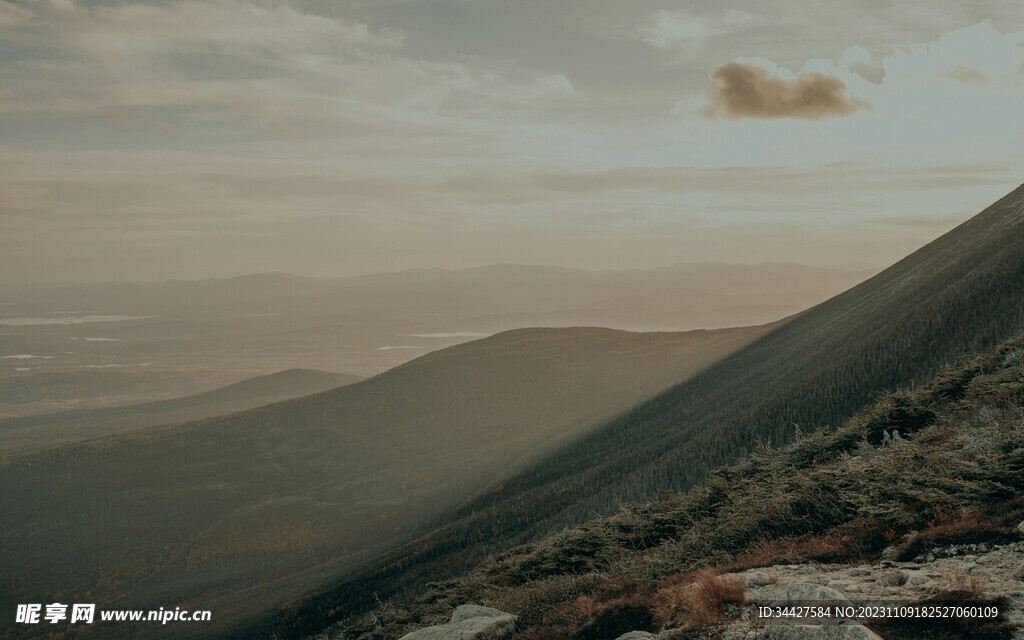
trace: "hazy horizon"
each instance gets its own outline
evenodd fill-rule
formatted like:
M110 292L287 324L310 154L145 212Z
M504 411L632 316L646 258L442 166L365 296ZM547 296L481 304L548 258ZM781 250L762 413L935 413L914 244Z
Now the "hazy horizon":
M783 260L768 260L753 262L730 262L715 260L683 261L664 264L659 263L646 266L627 266L612 268L587 268L561 264L540 264L505 262L479 263L458 267L428 266L415 266L402 269L341 274L314 274L275 270L219 274L194 278L151 278L79 279L69 278L62 280L38 281L0 282L0 287L22 285L17 288L36 288L67 285L137 284L146 285L180 282L200 282L206 280L227 280L263 276L282 276L300 279L323 280L344 279L431 271L456 272L491 269L497 267L575 271L594 274L605 272L612 273L655 271L689 266L714 265L734 267L781 266L790 265L817 269L849 272L878 271L890 265L861 262L826 263L805 263ZM905 257L899 255L894 262Z

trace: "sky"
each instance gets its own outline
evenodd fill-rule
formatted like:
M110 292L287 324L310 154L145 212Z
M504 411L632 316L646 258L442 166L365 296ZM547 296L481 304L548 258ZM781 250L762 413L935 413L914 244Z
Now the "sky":
M184 0L173 2L86 2L82 0L0 0L0 283L199 278L272 271L332 277L422 267L461 267L504 262L600 269L647 267L694 261L890 264L960 223L1024 181L1024 2L983 2L547 0Z

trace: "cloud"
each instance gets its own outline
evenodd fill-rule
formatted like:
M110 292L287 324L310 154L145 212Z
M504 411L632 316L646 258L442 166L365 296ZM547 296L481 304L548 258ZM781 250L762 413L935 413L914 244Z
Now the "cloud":
M959 67L948 70L945 75L962 84L983 84L989 81L988 76L983 72L975 68L967 67Z
M16 26L24 23L31 19L33 13L25 8L10 3L3 0L0 0L0 27Z
M710 85L704 114L709 117L740 118L790 118L815 119L848 115L870 106L866 101L848 94L846 83L836 76L814 71L802 71L796 74L761 60L738 59L713 69L710 75Z
M645 42L658 49L667 49L682 44L697 44L713 36L725 33L721 29L715 28L681 11L668 11L662 10L654 14L651 25L641 30Z
M714 19L698 18L682 11L659 10L653 14L647 24L640 29L640 35L644 41L655 48L664 50L682 47L695 47L710 38L728 33L737 25L749 20L753 17L744 12L730 11L723 16Z
M1001 33L985 22L946 33L934 42L916 44L898 48L883 61L886 82L915 85L934 79L951 80L960 84L984 84L995 80L1014 81L1024 60L1020 47L1024 42L1024 34L1017 32Z
M293 2L267 3L245 0L170 3L163 5L136 3L94 6L71 0L40 2L28 9L0 4L0 37L19 45L15 57L3 63L6 83L0 95L0 115L55 113L83 115L114 125L149 116L173 110L178 125L214 120L253 125L273 137L300 138L302 130L360 131L412 126L458 127L458 118L496 120L537 114L551 100L560 100L574 91L565 75L519 68L509 63L493 68L479 61L439 61L402 56L405 33L398 29L372 26L365 22L314 13Z
M267 55L283 56L313 50L355 50L359 48L394 47L402 43L405 34L395 29L371 29L366 23L338 19L301 11L287 4L266 5L238 0L214 0L209 2L183 2L164 5L133 3L92 7L73 1L41 3L31 26L37 35L48 34L68 48L105 59L109 62L121 61L137 64L140 57L179 51L214 53L258 52Z
M903 192L931 192L983 185L1005 186L1014 179L1015 166L1004 163L926 165L901 168L886 167L880 168L858 163L836 163L814 167L795 168L780 166L728 166L724 167L670 166L588 171L552 171L527 175L472 174L446 181L444 190L458 193L480 204L490 205L541 202L555 198L607 198L615 192L625 192L681 196L709 193L715 203L757 200L761 208L772 206L763 199L764 193L783 194L808 198L820 195L832 200L838 191L854 193ZM790 211L800 206L787 199L781 206ZM821 212L820 204L815 203L810 210ZM829 184L830 191L821 191L822 184Z

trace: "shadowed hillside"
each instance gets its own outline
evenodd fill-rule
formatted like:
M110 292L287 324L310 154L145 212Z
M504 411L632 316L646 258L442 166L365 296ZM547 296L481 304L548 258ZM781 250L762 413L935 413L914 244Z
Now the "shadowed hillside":
M88 597L107 606L166 606L171 603L217 611L213 624L220 631L271 609L403 540L441 512L482 493L501 493L500 481L587 433L592 427L706 367L763 334L766 328L643 334L592 328L519 330L435 352L379 376L341 388L224 417L170 427L157 427L20 455L0 465L0 509L5 523L0 531L2 600ZM147 630L123 625L107 632L133 633Z
M74 440L96 437L159 425L183 422L227 414L288 399L309 395L357 382L361 377L311 370L294 369L249 379L218 389L190 396L123 407L70 411L0 421L0 451L5 452L36 446L61 444Z
M751 452L758 442L786 443L798 432L841 423L881 390L906 387L925 380L961 354L984 351L1024 328L1024 190L1022 186L967 222L868 281L809 310L696 377L669 390L525 472L508 478L504 493L482 497L439 520L421 539L369 565L351 580L333 586L286 616L280 627L295 633L315 631L318 622L373 606L375 599L413 592L429 580L455 575L493 553L591 518L596 513L611 513L621 502L641 499L667 489L686 489L705 477L708 470Z
M634 631L661 632L674 640L706 640L714 638L840 637L759 633L767 627L729 603L742 603L744 597L779 598L772 585L788 577L789 589L804 588L819 572L831 577L818 599L833 594L853 598L883 598L936 605L999 605L1001 616L982 619L879 618L865 622L887 640L1010 640L1024 621L1024 601L1019 597L1020 551L1024 543L1024 336L1018 336L991 352L962 359L916 390L889 393L837 429L818 431L783 449L761 448L738 464L718 469L706 483L686 493L665 492L654 502L628 505L610 517L593 520L533 544L517 547L486 563L464 578L433 585L408 607L380 607L370 616L326 636L338 640L363 636L390 640L418 627L446 622L454 606L480 602L518 615L515 637L524 640L603 639ZM701 592L723 591L731 582L739 594L702 598ZM872 574L870 582L858 584L857 576Z

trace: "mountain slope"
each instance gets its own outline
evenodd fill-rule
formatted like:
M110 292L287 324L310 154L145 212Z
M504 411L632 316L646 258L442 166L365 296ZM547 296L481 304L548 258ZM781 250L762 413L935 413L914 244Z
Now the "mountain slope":
M816 573L829 573L831 589L842 589L869 571L882 558L907 564L880 563L871 584L849 590L850 598L952 605L1000 606L998 619L876 619L866 621L887 639L1009 639L1024 619L1024 600L1019 597L1021 551L1024 543L1024 385L1024 338L1022 334L989 353L967 358L914 391L890 393L837 429L820 431L782 449L762 448L736 465L719 469L707 483L686 493L664 493L654 502L626 506L614 514L507 552L463 578L431 587L410 607L380 607L371 616L327 635L331 638L395 638L412 629L445 620L453 607L481 602L518 615L517 639L612 638L632 630L658 633L665 624L667 637L686 639L721 637L724 624L744 627L728 637L762 637L755 619L743 620L743 609L711 609L694 592L717 581L714 572L739 572L750 596L788 573L792 584L807 585ZM947 558L945 575L931 571L936 558ZM993 584L977 581L980 575L1001 579ZM828 572L809 564L833 563ZM759 593L771 602L771 587ZM1001 568L991 561L1004 555Z
M933 376L940 366L962 354L986 350L1024 328L1024 187L1019 188L964 224L871 279L797 316L749 347L645 403L527 471L508 479L506 492L484 496L435 522L427 541L419 540L370 564L349 580L332 586L282 618L281 628L295 632L317 630L302 626L333 609L337 617L374 604L372 599L417 590L425 581L456 575L491 554L613 510L622 502L636 500L667 489L686 489L704 478L708 470L750 452L758 442L786 443L799 430L841 423L883 389L909 386Z
M0 421L0 451L8 452L34 446L62 444L72 440L96 437L159 425L191 421L240 411L288 399L312 394L354 383L362 379L356 376L312 370L292 369L248 379L217 389L185 397L119 407L69 411Z
M217 611L213 624L219 632L339 575L354 564L401 542L430 518L481 493L502 491L497 483L585 434L589 429L756 339L766 328L644 334L593 328L520 330L434 352L371 379L322 393L200 422L148 429L20 455L0 464L0 513L5 514L0 534L0 601L79 597L84 593L108 606L165 606L173 602Z

